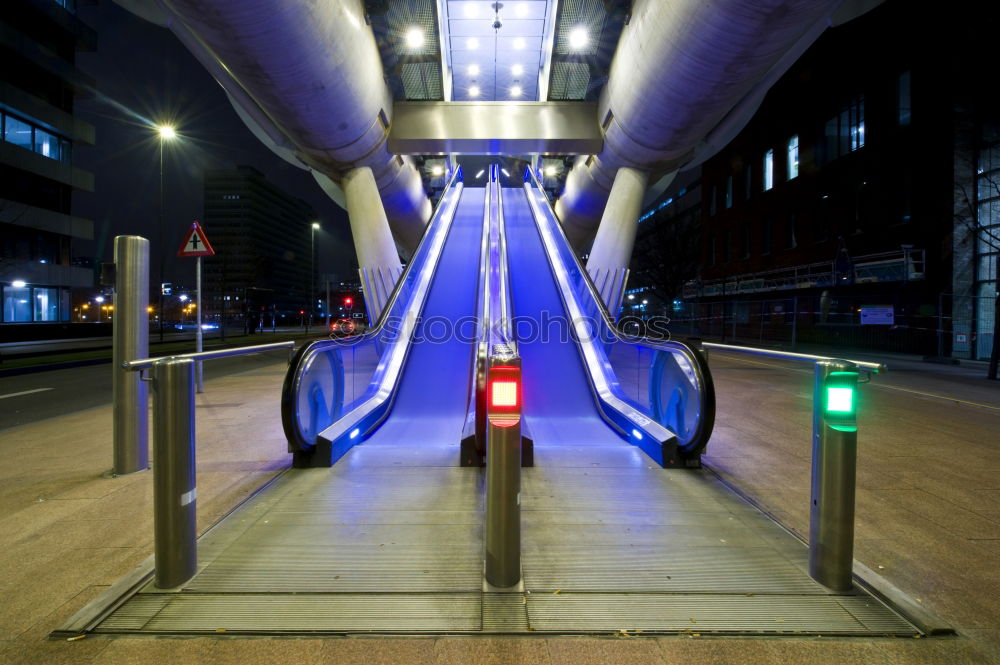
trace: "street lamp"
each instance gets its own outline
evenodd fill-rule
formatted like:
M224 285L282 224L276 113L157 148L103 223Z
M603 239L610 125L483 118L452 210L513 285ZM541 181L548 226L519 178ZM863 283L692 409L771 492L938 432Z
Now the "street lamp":
M159 227L158 236L160 248L160 282L159 309L161 313L159 320L159 339L162 343L164 338L163 303L163 287L166 255L164 240L165 236L164 185L164 142L177 138L176 129L172 125L163 124L155 127L159 140Z
M101 305L104 301L104 296L98 296L94 299L98 304L97 310L98 314L97 322L100 323L101 321L101 312L103 308Z
M309 325L312 321L315 304L315 232L322 227L318 222L311 223L311 240L310 265L309 312L308 311L309 318L306 323L306 333L308 333Z

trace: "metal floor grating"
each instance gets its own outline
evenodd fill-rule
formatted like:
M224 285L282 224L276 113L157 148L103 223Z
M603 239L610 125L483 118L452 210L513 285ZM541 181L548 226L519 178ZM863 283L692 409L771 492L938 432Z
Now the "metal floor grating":
M664 471L627 446L553 447L540 451L535 467L524 469L522 488L522 561L526 593L482 593L483 471L457 467L458 447L432 448L417 456L412 447L382 444L357 446L332 469L291 470L205 535L199 542L200 572L181 589L164 591L147 584L93 627L99 633L197 634L394 633L610 633L624 630L660 633L695 632L710 634L911 635L919 632L911 623L861 590L836 596L807 577L807 548L780 527L704 471Z

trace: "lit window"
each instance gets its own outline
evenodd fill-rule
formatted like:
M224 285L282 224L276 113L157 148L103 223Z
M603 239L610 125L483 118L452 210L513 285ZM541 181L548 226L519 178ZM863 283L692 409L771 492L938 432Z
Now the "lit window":
M866 142L865 131L865 120L864 97L859 96L842 108L840 112L826 123L825 134L826 138L825 157L827 161L843 156L864 146Z
M763 188L765 192L772 189L774 185L774 153L773 149L767 151L764 156L763 165Z
M9 143L29 150L33 150L32 126L26 122L14 117L7 115L4 119L4 140Z
M909 126L911 119L911 101L910 78L910 72L906 71L899 76L898 85L898 121L900 126Z
M796 178L799 173L799 139L798 135L794 135L787 141L787 173L788 180Z

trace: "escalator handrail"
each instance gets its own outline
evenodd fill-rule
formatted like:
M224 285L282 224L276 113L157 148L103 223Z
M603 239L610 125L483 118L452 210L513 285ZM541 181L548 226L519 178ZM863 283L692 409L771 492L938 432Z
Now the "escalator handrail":
M446 207L444 203L457 184L462 183L462 167L457 167L443 190L437 206L422 233L420 241L392 290L374 326L361 335L344 338L329 338L316 340L299 348L293 356L286 374L282 389L281 406L282 425L290 447L302 451L308 451L314 449L315 443L303 440L298 430L296 419L297 398L302 369L305 365L305 361L314 354L336 347L359 346L376 339L383 333L389 317L414 266L422 262L418 260L426 251L427 243L436 222L443 213Z
M683 449L687 454L696 454L704 449L714 427L715 411L714 385L709 368L703 354L698 352L686 343L675 341L623 335L618 329L589 274L575 252L569 251L577 269L587 285L588 290L596 305L604 326L617 342L639 346L671 353L681 353L695 370L698 383L698 393L701 399L698 427L695 434ZM528 167L525 179L526 194L533 211L537 206L537 201L532 195L532 187L544 197L544 191L534 172ZM572 248L561 224L556 217L546 196L544 210L550 221L549 228L555 228L560 240L568 247ZM602 371L593 367L587 367L593 378L593 371Z

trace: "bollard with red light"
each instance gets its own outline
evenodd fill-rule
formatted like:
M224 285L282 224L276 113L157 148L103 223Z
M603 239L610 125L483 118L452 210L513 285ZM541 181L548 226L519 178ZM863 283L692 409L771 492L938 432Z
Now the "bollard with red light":
M490 366L488 377L488 418L490 423L498 427L511 427L519 424L521 412L521 371L519 366L509 365Z
M520 537L520 488L522 389L520 360L512 345L496 344L489 361L487 388L487 466L485 556L485 587L489 590L508 590L521 585Z

